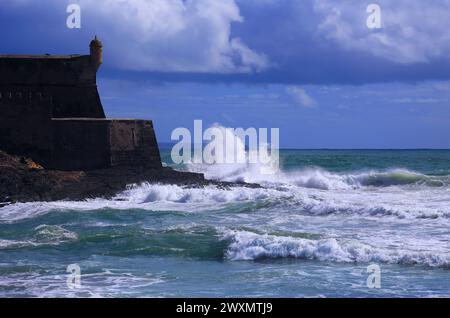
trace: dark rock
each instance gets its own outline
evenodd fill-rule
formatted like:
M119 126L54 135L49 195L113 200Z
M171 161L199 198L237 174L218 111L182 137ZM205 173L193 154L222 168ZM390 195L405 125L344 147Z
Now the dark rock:
M169 184L192 187L200 187L211 185L223 188L228 188L236 186L243 186L256 188L261 186L255 184L222 182L206 180L202 174L176 171L170 168L154 169L143 167L115 167L104 169L85 171L68 171L46 170L30 159L11 155L0 150L0 205L8 203L20 202L70 200L77 201L98 197L109 198L126 189L127 185L146 182L150 183Z

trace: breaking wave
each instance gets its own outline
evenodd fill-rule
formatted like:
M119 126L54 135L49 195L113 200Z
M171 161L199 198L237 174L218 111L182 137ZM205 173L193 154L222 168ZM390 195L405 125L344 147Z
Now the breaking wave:
M339 189L352 189L364 187L382 187L397 186L412 185L428 187L443 187L449 185L450 176L429 176L404 169L393 169L386 171L371 171L367 172L342 174L332 173L319 169L310 169L294 173L286 178L299 186L328 190Z
M414 186L410 188L400 187L396 188L365 186L353 188L347 183L335 177L326 179L329 187L332 179L334 190L326 190L322 179L315 178L314 188L313 181L296 177L297 184L301 180L302 186L287 183L267 184L261 188L252 188L239 186L226 188L211 186L192 188L175 185L143 184L131 186L111 200L101 199L92 199L80 202L63 201L55 202L21 203L11 205L0 208L0 223L12 223L31 218L36 218L55 211L59 214L75 211L88 213L104 209L126 210L131 209L154 211L177 211L192 212L211 211L235 205L250 203L255 204L262 204L267 208L271 208L291 213L321 216L342 214L381 217L412 218L427 219L443 218L450 219L450 188L444 189L433 187ZM372 174L367 174L362 180L372 180ZM337 187L338 181L342 187Z
M223 234L223 239L231 241L225 256L230 260L236 261L241 260L254 260L284 258L292 258L308 260L313 260L351 263L355 262L360 263L367 263L372 262L393 264L414 265L421 265L433 267L446 267L450 265L450 254L446 253L407 249L403 248L393 249L375 247L355 240L349 240L330 238L315 240L310 239L278 236L265 234L263 235L245 231L228 231Z
M412 171L405 169L396 168L385 171L374 171L339 173L333 173L320 168L311 167L293 171L286 172L274 170L273 173L268 173L262 174L260 171L260 166L255 164L237 165L223 164L225 165L191 164L188 169L192 172L203 172L208 179L235 182L242 181L252 183L259 183L267 185L274 184L284 184L295 185L301 187L325 190L348 189L357 189L363 187L379 187L402 186L445 187L450 186L450 176L431 176Z
M434 176L400 168L394 168L383 170L353 171L342 173L331 172L318 167L310 167L289 171L283 171L280 167L281 163L277 155L270 155L266 163L255 162L255 158L259 158L258 154L267 152L270 145L264 144L257 150L247 151L243 140L216 123L215 128L221 130L227 139L232 139L231 143L224 142L224 152L227 156L230 152L232 158L236 159L237 163L204 163L198 163L188 162L185 168L191 172L203 173L207 179L222 181L257 183L268 185L293 185L301 187L325 190L350 189L357 189L363 187L417 186L430 187L445 187L450 186L450 175Z
M78 239L78 235L75 233L65 229L63 227L56 225L51 225L41 224L43 225L36 226L31 233L31 237L24 239L19 240L11 239L0 239L0 250L7 249L14 249L28 247L33 247L55 245L72 241L76 241Z

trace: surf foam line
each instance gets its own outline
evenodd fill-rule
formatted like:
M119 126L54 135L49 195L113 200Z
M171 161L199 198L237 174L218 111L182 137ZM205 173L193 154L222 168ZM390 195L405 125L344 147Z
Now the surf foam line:
M430 176L406 169L398 168L394 167L385 171L370 171L339 173L333 173L317 167L308 167L296 171L284 172L280 169L280 164L278 156L275 158L271 156L269 161L265 163L249 160L253 157L255 150L246 150L246 143L238 136L230 132L224 127L215 123L215 127L223 132L227 140L231 139L232 142L224 143L225 153L231 152L233 154L237 153L235 158L241 158L234 163L208 163L204 162L203 158L197 158L201 163L185 162L185 167L191 172L203 173L207 179L224 181L258 183L268 184L279 183L295 185L301 187L321 189L325 190L358 188L367 186L380 187L385 187L397 185L418 185L430 187L444 187L450 185L450 175L446 176Z
M348 240L333 238L329 238L316 240L268 235L263 235L245 231L238 231L230 230L222 232L222 239L230 242L225 256L228 260L235 261L249 261L266 259L289 258L308 260L326 261L346 263L365 263L374 262L391 264L412 265L422 265L432 267L448 267L450 264L450 256L449 252L433 252L417 250L382 248L373 246L354 240Z
M450 185L450 176L430 176L406 169L398 168L394 168L383 171L370 171L339 173L333 173L318 167L311 167L290 171L278 171L274 170L273 173L261 174L261 165L248 163L238 164L197 164L189 163L186 168L191 172L204 173L207 179L222 181L239 182L260 183L265 185L276 184L285 184L308 188L312 188L325 190L348 189L357 189L363 187L383 187L413 185L427 187L446 187ZM270 169L270 165L267 165L266 170Z
M57 245L68 242L72 242L78 240L78 235L74 232L67 230L60 226L56 225L51 225L43 224L34 228L29 238L25 240L4 239L0 239L0 250L9 249L16 249L20 248L31 247Z
M274 201L281 200L297 202L301 199L294 199L295 193L273 189L238 187L232 187L228 189L224 189L213 186L208 186L200 188L193 188L181 186L143 183L139 185L133 185L110 200L98 198L81 201L30 202L13 204L0 208L0 223L16 222L25 219L40 217L52 212L64 213L77 212L91 213L103 209L112 209L121 210L136 209L152 211L200 212L205 210L218 209L231 203L263 201Z
M353 191L343 190L324 191L319 189L305 188L289 185L271 185L266 188L255 189L243 187L235 187L224 189L211 186L200 188L191 188L174 185L145 184L131 186L111 200L101 199L94 199L78 202L67 201L49 202L23 203L13 204L0 208L0 223L8 223L19 222L25 219L40 217L52 212L63 213L92 213L104 209L126 210L135 209L146 211L166 211L196 213L206 211L213 212L218 209L225 208L231 204L238 204L252 202L263 202L266 209L277 209L281 212L286 211L290 213L323 216L340 214L381 217L439 219L450 219L450 188L440 189L421 189L414 191L407 191L403 189L385 188L376 188L372 191L359 189Z

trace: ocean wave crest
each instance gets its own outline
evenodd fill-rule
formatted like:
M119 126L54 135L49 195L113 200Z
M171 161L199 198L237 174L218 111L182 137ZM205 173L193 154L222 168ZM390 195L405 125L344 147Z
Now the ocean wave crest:
M450 265L450 253L436 253L424 251L418 251L402 249L395 249L379 248L354 240L349 240L330 238L315 240L300 238L277 236L265 234L263 235L245 231L228 231L223 234L223 239L231 242L226 252L226 258L233 261L246 260L254 260L282 258L295 258L299 259L351 263L366 263L373 262L393 264L414 265L423 265L433 267L446 267Z
M450 176L432 176L400 168L394 168L383 171L374 170L370 171L338 173L328 171L324 169L316 167L302 168L304 169L289 171L283 171L273 170L273 173L261 173L259 165L249 164L241 164L237 165L225 164L192 164L188 166L190 172L199 172L204 173L207 178L212 180L238 182L260 183L268 186L276 184L284 184L323 190L356 189L363 187L379 187L402 186L413 185L425 187L446 187L450 185Z
M20 222L26 219L44 217L51 212L62 216L66 213L91 213L105 209L121 210L136 209L147 211L169 211L190 212L194 213L241 206L249 208L248 204L257 204L259 208L274 209L291 213L321 216L342 214L381 217L432 219L442 218L450 219L450 201L449 193L450 189L422 188L412 190L384 188L360 188L355 190L341 189L326 191L286 184L278 185L272 185L261 188L250 188L238 186L225 189L213 186L194 188L173 185L151 184L146 183L139 185L134 185L111 200L101 199L92 199L80 202L63 201L55 202L22 203L10 205L0 208L0 224Z

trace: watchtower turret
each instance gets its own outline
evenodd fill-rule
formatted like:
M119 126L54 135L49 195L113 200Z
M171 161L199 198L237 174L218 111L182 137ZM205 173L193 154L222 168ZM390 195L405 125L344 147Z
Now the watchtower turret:
M95 38L91 41L90 46L90 52L91 62L95 67L97 71L103 61L103 45L101 41L95 35Z

